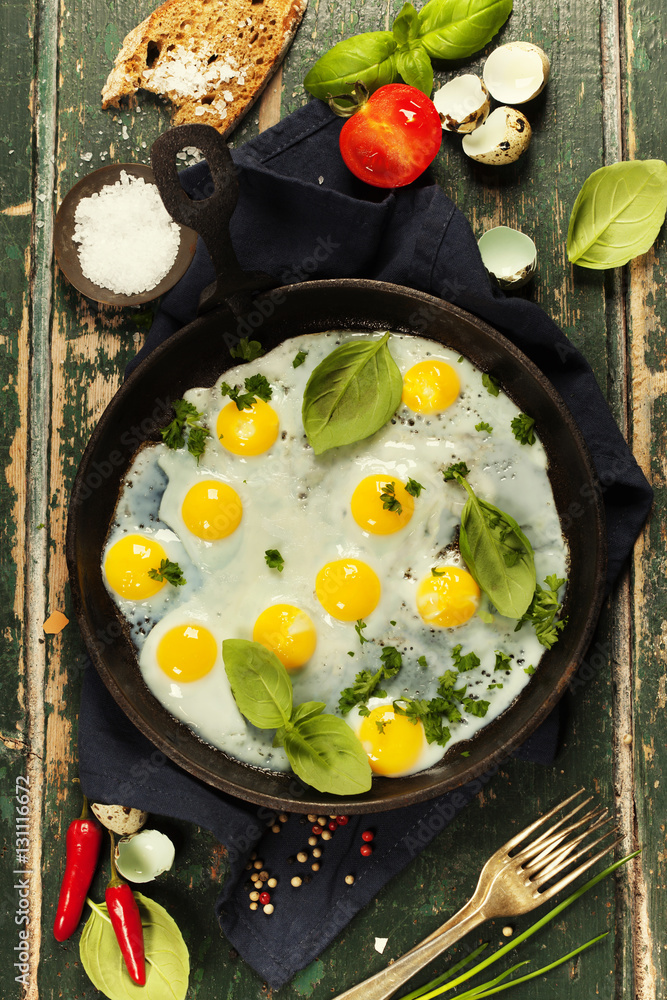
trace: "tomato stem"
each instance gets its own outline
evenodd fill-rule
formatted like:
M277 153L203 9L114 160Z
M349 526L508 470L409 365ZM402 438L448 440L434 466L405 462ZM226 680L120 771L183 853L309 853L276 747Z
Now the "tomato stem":
M329 95L328 100L329 106L336 115L343 118L348 118L355 114L368 100L370 95L368 89L362 82L358 81L354 85L352 93L338 95L338 96Z

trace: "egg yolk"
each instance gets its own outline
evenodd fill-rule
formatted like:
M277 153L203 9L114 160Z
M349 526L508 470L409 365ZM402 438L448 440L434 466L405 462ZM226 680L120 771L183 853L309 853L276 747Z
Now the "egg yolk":
M414 723L404 716L395 713L391 705L381 705L370 711L369 715L363 719L358 731L358 736L369 758L371 768L374 773L387 776L393 776L402 774L414 767L418 760L425 741L422 722Z
M317 637L313 622L307 614L297 607L287 604L276 604L265 609L256 620L253 631L253 640L273 651L284 666L289 670L299 669L310 659L316 647Z
M452 565L436 567L436 573L422 579L418 587L417 596L417 610L426 624L444 627L456 627L465 623L474 615L479 603L480 589L472 576L467 570Z
M351 500L351 510L355 521L364 530L373 534L384 535L399 531L408 524L414 511L413 497L407 492L403 483L399 480L387 475L372 475L363 479L354 490Z
M226 537L233 533L240 524L243 511L242 503L236 491L227 484L214 480L205 480L197 483L188 490L182 505L182 517L188 530L197 537L206 541L215 541Z
M460 379L450 364L439 360L428 360L419 363L410 368L404 377L402 401L412 411L422 413L434 413L447 409L456 399L460 391Z
M233 400L220 411L217 422L217 434L224 448L236 455L255 456L264 453L274 444L278 436L279 424L278 415L271 405L258 398L251 408L239 410Z
M172 679L187 683L198 680L208 674L216 662L218 646L215 638L209 630L198 625L180 625L171 629L160 639L157 649L157 662L165 674Z
M334 561L327 564L317 573L316 584L316 595L325 610L333 617L342 621L355 621L367 617L376 607L379 601L381 592L380 582L375 572L365 563L356 559L348 558Z
M159 543L138 534L131 534L125 536L111 546L107 554L104 565L105 574L110 587L122 597L132 600L141 600L154 596L164 585L165 581L154 580L149 575L149 570L159 568L161 561L167 559L166 552Z

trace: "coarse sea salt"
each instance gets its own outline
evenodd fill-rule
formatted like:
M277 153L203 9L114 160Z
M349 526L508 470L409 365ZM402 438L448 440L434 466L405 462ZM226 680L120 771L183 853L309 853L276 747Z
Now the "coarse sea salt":
M123 170L118 182L102 187L100 192L80 200L75 213L74 242L78 244L79 261L84 275L97 285L119 294L133 295L154 289L167 274L175 261L180 243L180 229L171 219L163 205L156 186L140 177L133 177Z

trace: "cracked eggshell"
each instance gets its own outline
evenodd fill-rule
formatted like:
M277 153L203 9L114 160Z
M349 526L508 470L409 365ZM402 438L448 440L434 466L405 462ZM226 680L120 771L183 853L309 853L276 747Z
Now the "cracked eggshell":
M496 109L491 113L485 123L463 138L462 144L464 152L473 159L482 163L494 165L502 165L514 162L523 154L530 144L532 132L529 122L522 113L513 108L504 106Z
M536 269L537 250L533 240L526 234L507 226L499 226L489 230L477 241L484 266L496 279L501 288L518 288L526 284L532 277Z
M139 809L118 805L108 805L96 803L91 803L91 811L104 827L121 836L125 836L138 832L145 824L149 813Z
M512 105L521 104L531 100L541 93L549 79L550 63L548 56L540 47L528 42L519 41L507 43L497 48L489 55L483 70L483 80L490 94L499 102Z
M432 100L440 116L443 130L458 133L470 133L486 120L490 110L489 92L481 79L473 74L463 74L449 81L434 94Z
M172 867L175 855L175 848L168 836L156 830L146 829L119 840L115 849L116 866L120 875L128 881L136 883L143 883L151 881Z

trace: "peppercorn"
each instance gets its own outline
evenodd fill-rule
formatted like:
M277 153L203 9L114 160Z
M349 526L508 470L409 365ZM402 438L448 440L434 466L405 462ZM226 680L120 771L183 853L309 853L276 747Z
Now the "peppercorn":
M367 857L371 855L373 851L372 847L368 844L363 844L360 849L361 856Z

